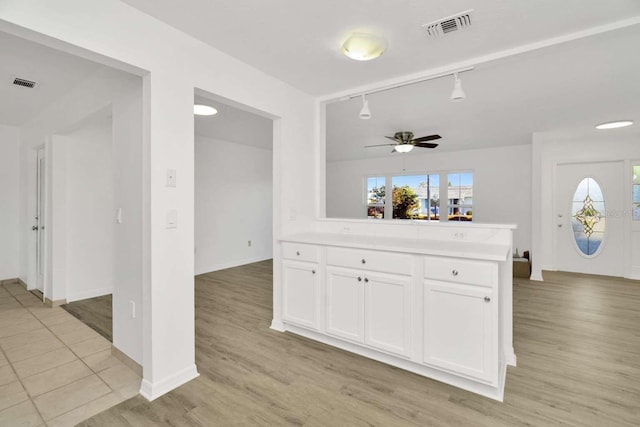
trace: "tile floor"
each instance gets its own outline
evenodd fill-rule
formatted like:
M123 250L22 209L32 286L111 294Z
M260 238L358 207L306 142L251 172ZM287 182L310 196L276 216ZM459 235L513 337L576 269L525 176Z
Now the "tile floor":
M71 426L138 394L141 380L139 376L111 354L111 343L76 318L59 307L48 308L34 295L26 290L20 283L0 284L0 426Z

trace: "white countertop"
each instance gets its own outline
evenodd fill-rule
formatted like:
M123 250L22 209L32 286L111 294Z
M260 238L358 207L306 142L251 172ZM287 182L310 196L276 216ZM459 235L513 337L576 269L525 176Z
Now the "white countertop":
M501 244L463 241L402 238L348 234L339 234L312 232L282 236L279 241L315 244L356 248L431 255L498 261L506 261L511 246Z

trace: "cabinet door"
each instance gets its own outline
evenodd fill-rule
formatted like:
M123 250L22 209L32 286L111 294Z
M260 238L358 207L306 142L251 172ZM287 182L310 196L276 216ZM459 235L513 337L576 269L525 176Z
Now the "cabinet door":
M410 278L398 277L389 275L371 274L366 274L364 279L365 297L365 343L373 347L407 357L411 356L411 316L412 312L411 283Z
M283 320L303 326L317 329L318 324L319 283L318 265L311 263L294 262L284 261L283 266Z
M492 289L425 280L424 297L424 362L439 367L493 384L497 384L498 369L497 346L498 339L497 320L497 311L498 301L494 298Z
M327 296L327 315L326 333L362 343L364 334L363 313L363 300L364 298L363 275L359 272L347 269L334 268L328 267L326 288Z

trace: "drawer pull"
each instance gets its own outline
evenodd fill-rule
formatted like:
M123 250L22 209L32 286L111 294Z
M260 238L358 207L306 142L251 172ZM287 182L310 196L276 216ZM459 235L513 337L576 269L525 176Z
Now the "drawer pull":
M366 264L366 260L364 259L362 259L361 262L362 264Z
M368 283L370 281L368 280L370 279L366 278L364 279L365 283Z
M357 278L358 282L361 282L363 280L361 279L363 278L359 277Z
M296 253L297 256L300 256L300 252L298 250Z
M312 270L312 274L316 274L316 271L314 270Z
M452 269L452 275L454 276L458 276L459 272L458 271L454 269L453 271Z
M491 298L487 296L485 296L484 299L484 301L488 303L489 302L491 301Z

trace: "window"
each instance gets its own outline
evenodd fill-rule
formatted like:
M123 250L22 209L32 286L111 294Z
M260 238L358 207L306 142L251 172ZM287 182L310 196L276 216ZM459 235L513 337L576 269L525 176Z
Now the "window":
M381 177L369 177L367 180L367 217L371 218L384 219L385 197L385 176Z
M473 173L466 172L464 173L452 173L448 174L448 201L447 205L448 211L448 221L472 221L473 215Z
M441 219L441 209L448 213L446 218L450 220L467 221L472 221L473 185L473 173L468 172L462 173L429 173L417 175L373 176L366 178L367 218L385 219L385 206L387 207L386 218L437 221ZM440 193L446 191L448 195L448 204L441 207ZM386 188L392 188L391 194L387 194ZM448 187L444 186L448 181Z
M640 165L634 165L633 168L633 179L632 192L633 216L633 220L640 221Z

